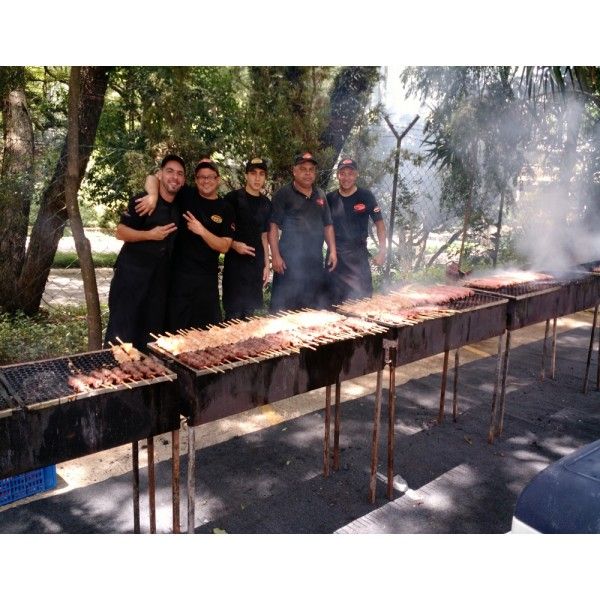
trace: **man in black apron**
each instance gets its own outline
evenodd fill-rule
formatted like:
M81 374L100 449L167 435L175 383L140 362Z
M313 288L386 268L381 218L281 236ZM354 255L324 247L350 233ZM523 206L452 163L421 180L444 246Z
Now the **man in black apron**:
M378 241L379 251L373 259L374 264L380 266L384 264L386 252L386 231L380 209L374 196L370 191L356 186L358 174L356 162L349 157L339 162L337 174L339 189L327 194L334 229L338 263L336 269L328 274L328 284L331 304L338 304L346 300L372 296L372 283L371 270L367 245L369 218L374 222Z
M123 214L116 231L116 237L124 242L116 261L109 294L109 319L105 340L105 346L110 342L117 343L117 337L143 351L147 343L151 340L150 333L161 334L165 329L166 305L172 255L179 218L176 195L185 183L185 162L177 155L166 155L157 174L158 188L158 197L155 210L149 215L141 216L136 213L136 199L145 194L136 195L129 203L127 212Z
M223 304L226 320L251 316L263 307L263 289L270 276L269 250L267 236L272 209L270 200L262 193L267 175L267 166L263 158L253 158L245 165L246 181L245 187L232 191L223 198L230 203L234 211L236 228L233 237L233 241L229 252L225 255L223 277Z
M235 227L233 210L228 202L218 196L220 177L217 165L208 158L202 158L195 168L195 187L184 185L177 196L182 218L182 225L175 244L167 309L167 331L174 332L181 328L203 327L222 321L218 284L219 254L227 252L230 248ZM136 210L140 213L152 211L156 190L156 176L149 175L146 180L147 196L139 200Z
M323 256L323 241L327 242L328 250L327 265L330 271L336 268L337 261L335 240L329 207L324 193L320 188L314 187L317 163L313 155L307 152L295 158L293 170L293 181L274 193L272 202L273 210L268 238L269 237L274 275L270 310L274 312L307 307L319 308L325 305L327 300L323 298L324 287Z

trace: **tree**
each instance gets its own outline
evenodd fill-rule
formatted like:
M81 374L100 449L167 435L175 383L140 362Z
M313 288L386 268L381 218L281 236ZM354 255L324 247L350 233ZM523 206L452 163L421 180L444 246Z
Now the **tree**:
M0 174L0 305L9 311L16 306L17 294L16 285L24 262L29 211L33 192L33 182L32 178L34 147L33 138L33 129L27 105L25 93L25 67L1 67L0 72L0 88L4 133L4 146Z
M18 293L17 306L27 314L33 314L38 311L51 266L59 241L62 236L68 217L65 204L65 185L67 165L67 145L65 141L51 181L43 193L37 218L32 230L24 264L17 285ZM77 186L81 184L93 146L109 77L110 67L81 67L81 93L79 105L79 167Z

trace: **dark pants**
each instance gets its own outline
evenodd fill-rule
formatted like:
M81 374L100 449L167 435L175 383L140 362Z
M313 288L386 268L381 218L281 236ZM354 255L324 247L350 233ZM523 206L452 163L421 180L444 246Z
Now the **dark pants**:
M306 260L302 263L291 263L286 260L287 268L283 275L275 273L274 275L270 308L271 312L277 312L283 310L292 310L304 308L324 308L327 304L323 266L322 259L313 258Z
M192 328L199 328L218 323L222 321L222 316L219 299L217 273L190 274L186 272L179 272L175 271L172 277L168 300L167 321L167 331L174 333L179 329Z
M223 277L223 306L225 313L225 319L241 318L252 316L254 312L263 308L263 284L262 280L264 265L264 255L257 253L257 257L242 256L230 251L225 258Z
M166 303L169 278L169 260L165 257L157 258L120 257L115 267L108 298L109 312L109 320L105 340L105 346L108 342L117 343L117 336L124 342L131 342L139 350L144 351L147 343L153 340L149 333L162 334L165 329Z
M335 270L327 273L326 279L327 281L328 295L331 304L339 304L347 300L371 297L373 291L371 269L369 261L369 255L366 246L349 246L339 243L337 247L337 254L338 262Z

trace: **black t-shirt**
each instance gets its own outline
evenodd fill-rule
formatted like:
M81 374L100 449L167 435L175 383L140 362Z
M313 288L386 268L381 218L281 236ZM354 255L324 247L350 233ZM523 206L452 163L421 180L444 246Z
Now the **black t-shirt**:
M155 227L175 223L180 229L180 211L177 198L172 202L168 202L159 196L155 211L150 215L139 216L135 210L135 200L144 196L144 192L133 197L129 202L127 211L121 215L120 223L126 226L139 231L149 231ZM173 232L163 240L152 240L136 242L124 242L119 256L154 257L159 257L171 254L175 241L177 232Z
M235 231L233 237L234 241L239 241L253 247L259 252L262 248L262 234L269 231L269 221L272 211L271 201L264 195L254 196L246 192L247 191L243 188L228 193L224 198L233 207L235 218Z
M180 191L177 196L181 213L190 212L212 233L219 237L233 237L235 225L233 210L230 204L220 197L214 200L208 199L200 195L196 188L185 185ZM187 227L187 222L182 216L181 223L175 246L175 268L179 271L186 271L191 274L198 273L216 273L218 269L218 262L219 252L211 249L200 236L190 231Z
M314 188L309 198L295 188L294 184L290 183L283 187L274 194L272 202L273 210L270 221L276 224L282 232L279 244L281 253L286 263L295 258L301 260L302 256L315 257L322 256L322 251L324 239L324 227L332 224L330 210L324 192L319 188Z
M374 196L369 190L358 187L355 193L346 197L342 196L338 190L326 194L331 213L335 232L336 242L359 243L366 243L368 235L368 225L369 217L375 222L382 220L381 211Z

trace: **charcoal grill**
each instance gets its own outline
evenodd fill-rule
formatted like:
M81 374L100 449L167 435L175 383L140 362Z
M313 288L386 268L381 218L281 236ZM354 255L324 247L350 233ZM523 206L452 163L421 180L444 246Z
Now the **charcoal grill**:
M490 431L492 430L496 417L497 386L501 352L502 339L506 328L508 299L478 291L471 296L439 305L439 311L430 311L421 318L404 325L377 319L377 322L390 328L383 341L386 362L389 366L387 456L387 492L390 500L393 496L395 409L395 368L424 358L444 353L438 421L442 422L444 415L449 351L455 350L453 417L456 421L458 411L457 396L459 357L459 349L463 346L479 342L499 335L497 367L492 405ZM379 422L381 410L380 395L375 410L373 439L371 459L371 472L369 500L375 503L377 457L379 433ZM340 307L341 311L351 315L351 310Z
M119 366L110 349L0 367L0 477L6 477L80 457L132 442L134 466L134 505L135 529L139 531L139 474L136 469L138 441L147 438L149 442L149 471L151 509L153 504L153 459L150 455L153 436L178 430L180 419L173 381L176 375L168 370L166 375L78 393L74 392L67 383L69 376L105 367L109 368ZM156 527L151 521L151 529Z
M369 334L357 334L348 339L332 340L324 330L322 340L312 347L280 351L222 364L210 369L195 369L153 342L148 345L149 350L167 364L171 370L177 374L181 412L188 420L188 532L193 534L195 519L195 434L194 427L266 404L271 403L322 387L326 388L324 455L324 474L329 475L329 451L331 386L336 385L335 398L334 467L339 464L339 426L340 382L378 371L378 393L381 394L381 377L384 355L382 341L385 329L381 328Z
M546 321L540 376L544 380L546 368L547 343L551 319L553 322L551 361L551 378L554 379L556 359L556 328L557 318L597 306L600 299L600 279L582 268L564 273L553 273L554 279L547 281L537 281L506 286L493 291L486 290L487 293L508 299L506 340L502 361L502 375L500 387L500 398L497 422L489 440L492 441L502 433L505 407L505 390L510 350L511 332L520 328ZM587 383L587 371L585 380Z

